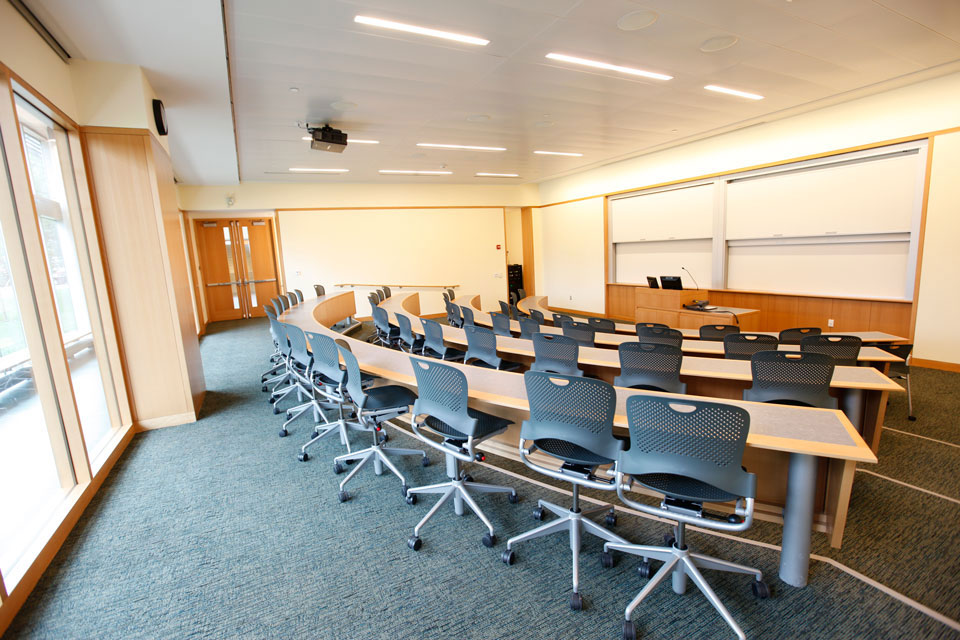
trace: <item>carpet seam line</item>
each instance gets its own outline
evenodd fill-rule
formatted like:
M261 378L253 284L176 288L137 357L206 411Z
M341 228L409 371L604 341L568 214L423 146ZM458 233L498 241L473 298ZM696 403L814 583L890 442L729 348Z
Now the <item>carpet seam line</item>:
M922 492L932 496L940 498L954 503L960 505L960 499L952 498L952 497L937 493L930 490L907 483L869 470L857 468L856 471L880 478L896 484Z
M953 443L917 434L885 426L881 428L897 433L907 435L952 447L960 448L960 444Z

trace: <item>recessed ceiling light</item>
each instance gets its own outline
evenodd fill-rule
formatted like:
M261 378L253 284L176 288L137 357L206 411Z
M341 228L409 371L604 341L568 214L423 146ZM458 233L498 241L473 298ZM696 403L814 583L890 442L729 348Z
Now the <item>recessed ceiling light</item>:
M334 110L344 111L356 109L359 106L355 103L347 101L336 101L329 104Z
M708 85L703 88L712 91L736 96L754 100L763 100L765 96L716 85Z
M581 157L584 155L581 153L567 152L561 152L540 150L536 150L532 153L542 155L544 155L570 156L571 157Z
M348 144L379 144L380 142L376 140L372 140L358 139L348 138ZM303 136L300 140L307 141L311 141L313 140L312 136Z
M702 43L699 49L701 52L710 53L721 51L731 47L739 41L739 37L731 35L724 36L719 36L709 39Z
M289 88L289 91L292 93L299 93L300 91L299 87L298 87L293 86Z
M590 60L558 53L548 53L545 58L608 70L614 71L625 74L661 80L671 80L673 77L669 75L616 65L599 61Z
M647 27L656 22L659 17L657 13L647 10L642 10L629 13L621 17L617 22L617 27L622 30L627 31L639 30Z
M358 15L354 19L356 23L406 32L433 37L456 41L469 44L484 46L489 44L489 40L473 36L465 35L412 25L385 20L371 17Z
M519 174L511 173L497 173L481 172L477 172L474 176L481 177L519 177Z
M379 170L379 174L402 175L451 175L452 171L421 170Z
M293 167L288 169L289 172L302 173L345 173L350 171L347 169L337 169L315 168Z
M439 144L440 143L417 143L418 147L432 148L449 149L471 150L480 151L494 151L498 152L507 150L506 148L498 147L475 146L471 145Z
M474 114L467 116L466 120L470 122L485 122L491 120L491 116L484 114Z

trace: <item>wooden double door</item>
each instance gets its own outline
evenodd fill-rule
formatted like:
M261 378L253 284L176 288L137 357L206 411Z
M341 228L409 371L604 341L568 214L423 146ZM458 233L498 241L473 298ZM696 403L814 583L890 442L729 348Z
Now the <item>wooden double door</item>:
M265 316L262 306L279 294L272 224L272 220L251 218L230 220L196 220L195 225L203 290L208 322Z

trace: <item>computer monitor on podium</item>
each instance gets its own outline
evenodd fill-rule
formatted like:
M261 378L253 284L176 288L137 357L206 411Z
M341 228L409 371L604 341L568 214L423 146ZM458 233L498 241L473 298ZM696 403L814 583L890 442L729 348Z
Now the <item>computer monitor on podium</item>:
M660 280L662 288L666 290L682 290L681 276L660 276Z

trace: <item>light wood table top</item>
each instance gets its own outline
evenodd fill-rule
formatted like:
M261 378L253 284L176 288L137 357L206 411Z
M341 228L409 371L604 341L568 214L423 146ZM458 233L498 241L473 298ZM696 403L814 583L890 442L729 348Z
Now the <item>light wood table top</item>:
M718 399L714 401L744 408L750 413L751 423L747 444L752 447L853 461L876 463L877 458L841 411ZM279 319L310 332L322 333L346 342L359 361L363 371L415 389L411 358L430 360L354 339L330 329L317 318L331 321L331 314L323 310L326 305L335 303L340 296L353 296L352 291L308 300L284 313ZM484 403L522 411L529 411L522 374L508 372L454 363L448 363L464 372L468 381L470 398ZM626 428L626 399L633 395L652 395L674 398L682 402L689 396L616 388L617 398L615 425ZM400 296L393 296L391 307L402 309Z
M851 335L860 337L863 342L906 342L907 338L877 331L846 331L844 332L827 332L822 335ZM518 302L518 307L525 313L529 313L529 309L535 309L543 313L547 319L551 319L554 312L547 307L547 296L529 296ZM635 324L616 322L616 332L635 335ZM699 340L699 329L679 329L683 333L684 339ZM779 332L765 331L757 331L752 333L764 334L778 336ZM574 318L579 321L586 321L586 318ZM893 362L901 359L895 360L876 360ZM464 300L469 296L463 296Z

